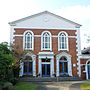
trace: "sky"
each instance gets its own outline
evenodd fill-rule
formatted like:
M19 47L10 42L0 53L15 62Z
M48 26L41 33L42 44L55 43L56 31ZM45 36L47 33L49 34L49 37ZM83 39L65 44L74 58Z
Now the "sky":
M81 48L82 50L85 46L86 47L90 46L90 42L87 42L88 37L90 37L90 0L0 0L0 30L1 28L0 33L0 43L3 42L10 42L10 27L8 23L25 17L41 12L46 11L46 10L53 13L68 19L73 21L82 25L80 30L81 44Z

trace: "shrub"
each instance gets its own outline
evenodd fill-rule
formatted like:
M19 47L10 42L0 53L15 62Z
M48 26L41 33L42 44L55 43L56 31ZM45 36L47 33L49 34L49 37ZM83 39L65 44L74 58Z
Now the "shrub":
M10 81L14 86L18 81L18 79L14 77L15 78L11 78Z
M4 83L4 84L2 88L2 90L13 90L13 86L12 83L8 82Z

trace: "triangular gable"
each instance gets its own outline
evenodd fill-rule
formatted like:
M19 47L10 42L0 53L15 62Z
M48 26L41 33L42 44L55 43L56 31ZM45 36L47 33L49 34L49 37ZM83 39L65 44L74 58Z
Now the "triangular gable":
M48 26L53 28L55 25L55 29L57 27L58 29L60 24L62 28L63 27L64 27L68 25L68 27L80 27L81 25L72 21L57 15L47 11L45 11L43 12L29 16L15 21L8 23L12 26L14 26L14 25L22 27L22 26L25 27L25 26L22 25L26 25L26 27L30 27L28 26L31 25L29 26L34 28L35 27L44 27L50 25ZM44 18L44 22L43 20ZM50 22L49 20L50 18Z

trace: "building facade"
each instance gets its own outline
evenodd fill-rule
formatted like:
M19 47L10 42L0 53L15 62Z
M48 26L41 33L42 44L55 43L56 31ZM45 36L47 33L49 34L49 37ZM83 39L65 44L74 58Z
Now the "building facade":
M54 77L54 75L59 76L66 75L74 77L75 76L79 76L79 78L81 74L80 67L80 60L79 55L81 55L80 44L80 27L81 25L69 20L62 17L54 14L50 12L46 11L43 12L23 18L19 20L14 21L9 23L11 27L11 33L10 40L13 45L19 48L16 50L23 51L21 52L25 51L27 52L23 55L23 59L20 62L20 76L27 75L37 76L37 75L41 77Z
M81 78L84 79L90 79L90 47L85 48L83 51L82 49L82 54L80 56L80 64L81 74Z

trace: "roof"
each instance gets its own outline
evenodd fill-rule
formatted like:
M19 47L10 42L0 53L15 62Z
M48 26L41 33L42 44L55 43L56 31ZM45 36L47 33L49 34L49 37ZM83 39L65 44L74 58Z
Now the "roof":
M89 53L90 51L90 47L88 47L82 50L82 54Z
M10 25L12 25L25 20L38 16L45 13L50 14L58 18L61 18L71 23L78 25L79 27L83 25L81 25L79 24L67 19L60 16L52 13L48 11L43 11L45 12L42 12L29 16L15 21L9 22Z

